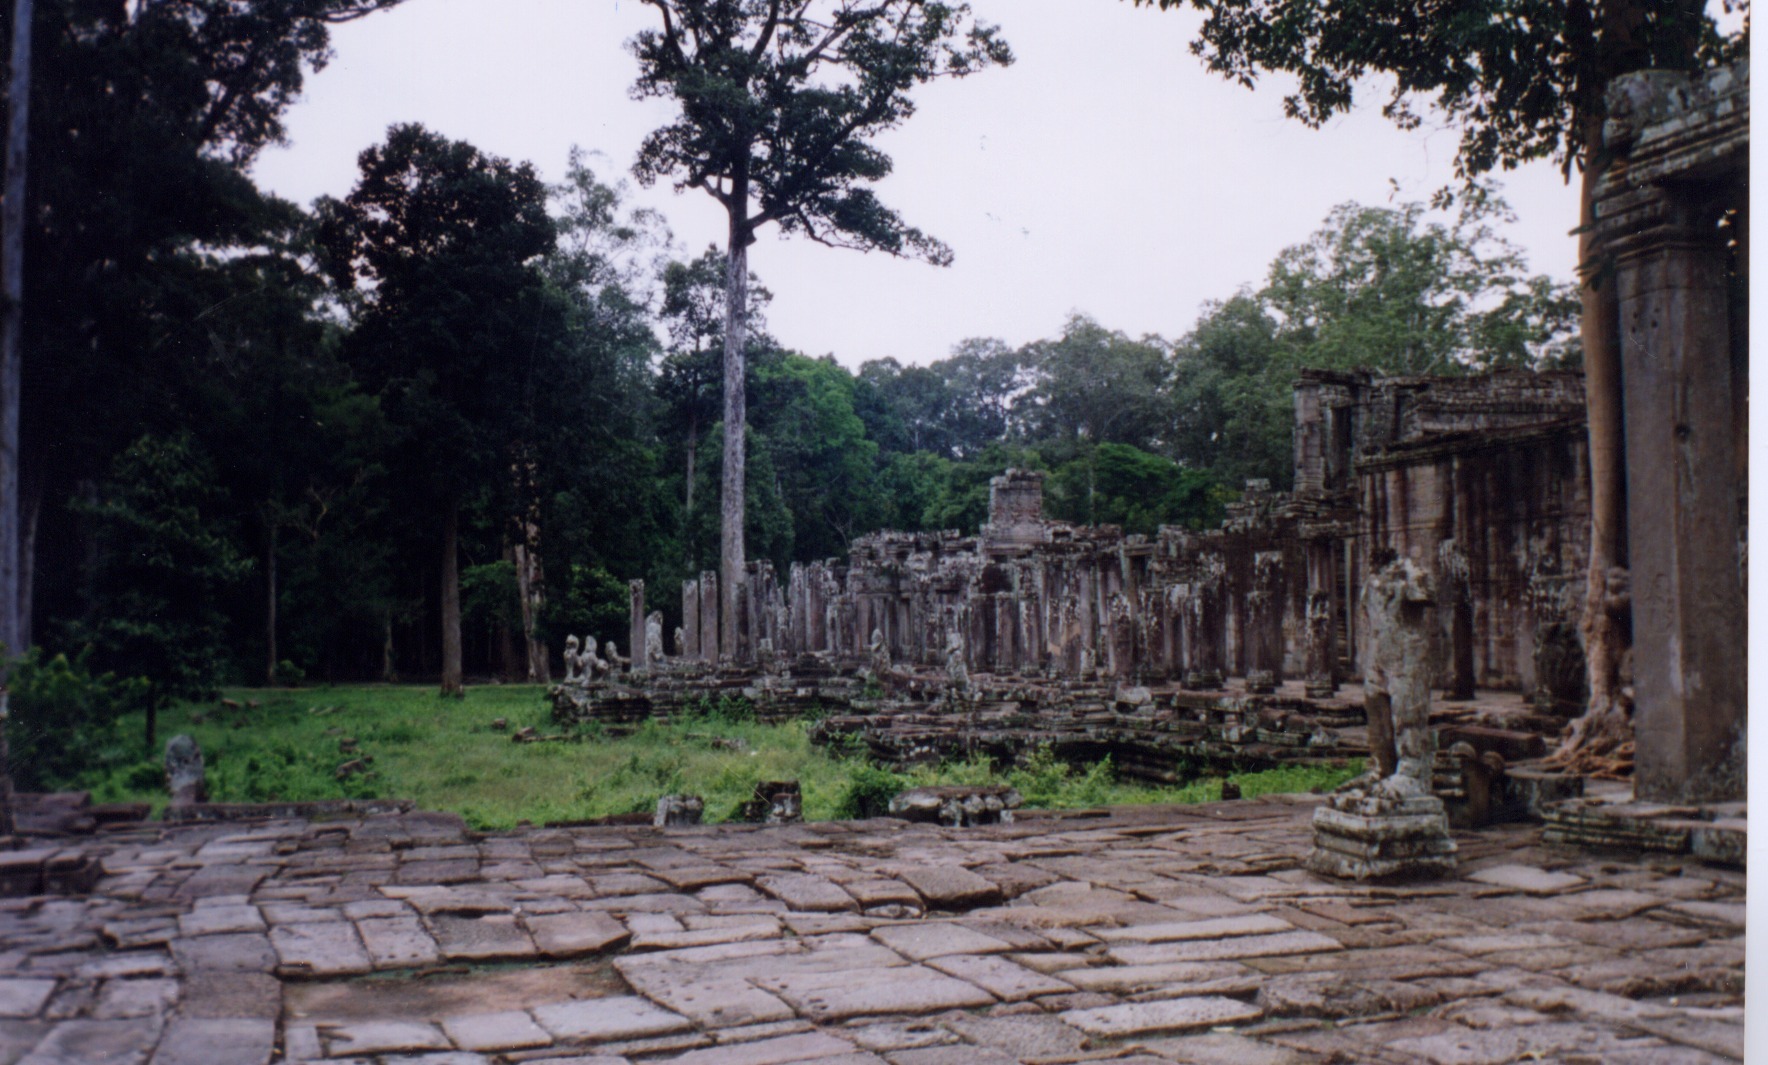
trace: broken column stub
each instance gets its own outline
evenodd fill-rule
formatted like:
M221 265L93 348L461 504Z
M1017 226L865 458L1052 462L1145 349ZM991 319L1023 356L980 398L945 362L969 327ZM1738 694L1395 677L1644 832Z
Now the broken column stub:
M1436 620L1435 591L1430 576L1408 559L1395 559L1371 576L1364 586L1363 601L1370 637L1364 684L1372 755L1376 765L1372 773L1340 789L1313 816L1314 845L1306 867L1321 875L1360 880L1427 878L1453 872L1456 852L1442 801L1430 792L1435 747L1428 720L1430 683L1434 672L1431 649Z

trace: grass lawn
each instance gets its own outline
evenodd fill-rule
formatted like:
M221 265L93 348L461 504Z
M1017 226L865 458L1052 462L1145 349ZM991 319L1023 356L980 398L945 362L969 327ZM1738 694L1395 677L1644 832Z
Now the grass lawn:
M370 685L289 689L237 689L225 693L238 709L215 702L182 704L160 713L159 741L183 731L195 737L205 756L211 800L237 802L342 798L407 798L424 808L457 811L474 827L493 828L648 811L664 793L691 792L705 797L707 821L729 820L760 780L799 780L806 819L856 816L910 784L1006 782L1020 789L1029 806L1067 808L1136 803L1208 801L1219 797L1219 780L1207 779L1174 789L1116 781L1108 763L1074 769L1039 751L998 778L982 760L896 774L809 744L805 722L766 726L715 713L667 725L649 724L617 739L592 726L570 730L565 742L513 743L510 734L531 724L543 735L557 734L541 685L471 687L463 699L443 699L433 687ZM156 758L114 770L101 779L82 781L99 801L165 801L162 778ZM1234 775L1246 795L1330 787L1362 770L1357 764L1342 770L1299 768ZM362 756L373 759L364 773L338 780L339 765ZM143 735L139 717L122 722L128 736ZM497 717L508 720L506 732L490 727Z

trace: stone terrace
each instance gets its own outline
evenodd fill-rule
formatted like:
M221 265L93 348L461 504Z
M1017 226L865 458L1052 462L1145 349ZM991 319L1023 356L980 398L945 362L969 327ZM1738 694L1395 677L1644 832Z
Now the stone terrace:
M1681 860L1599 856L1543 847L1538 827L1512 825L1459 834L1461 875L1443 882L1387 888L1325 881L1301 870L1313 798L1275 797L1236 803L1028 816L1012 825L956 830L886 821L760 827L544 829L477 837L449 815L419 813L319 822L127 827L82 842L106 872L94 895L0 901L0 1065L240 1065L319 1060L362 1065L470 1065L487 1062L952 1065L1109 1060L1123 1063L1434 1062L1710 1062L1743 1057L1744 874Z

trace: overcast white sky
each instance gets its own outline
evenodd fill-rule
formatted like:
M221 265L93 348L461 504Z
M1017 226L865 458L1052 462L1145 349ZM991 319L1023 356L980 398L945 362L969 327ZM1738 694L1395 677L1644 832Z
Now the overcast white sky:
M1260 281L1273 256L1315 230L1335 203L1387 203L1395 180L1404 199L1423 199L1452 178L1454 131L1400 133L1379 116L1378 100L1320 132L1284 118L1279 82L1248 91L1207 72L1186 49L1198 22L1193 14L1134 8L1125 0L972 0L981 18L1000 24L1019 59L1014 66L922 89L918 115L882 140L897 169L878 189L885 202L954 248L957 262L949 269L776 238L770 229L751 251L751 266L775 295L767 321L780 342L811 355L832 353L848 367L885 355L920 364L943 357L963 337L996 336L1015 344L1055 334L1068 313L1082 311L1123 332L1178 337L1192 326L1201 303ZM399 8L335 29L335 59L287 115L291 146L266 152L254 171L263 186L298 203L350 191L357 155L396 122L414 121L498 155L534 162L550 182L562 177L571 145L603 153L602 177L626 177L641 137L672 115L668 103L629 99L636 64L623 45L655 15L633 0L408 0ZM1507 234L1529 252L1531 271L1572 278L1577 195L1547 163L1501 177L1519 221ZM634 200L664 212L684 258L723 238L722 213L707 196L633 186Z

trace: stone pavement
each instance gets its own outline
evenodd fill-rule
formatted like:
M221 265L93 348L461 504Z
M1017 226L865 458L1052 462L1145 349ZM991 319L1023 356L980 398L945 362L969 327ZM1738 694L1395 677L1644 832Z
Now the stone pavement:
M486 1065L490 1063L746 1065L1000 1065L1006 1063L1512 1062L1688 1063L1742 1060L1745 875L1676 859L1599 856L1542 846L1538 825L1456 833L1463 863L1455 880L1387 888L1325 881L1301 870L1314 798L1299 795L1196 807L1127 808L1087 815L1028 815L1016 824L959 830L886 821L754 827L532 829L477 837L443 814L112 829L71 845L102 860L105 877L91 896L0 900L0 1065L243 1065L318 1060L355 1065Z

